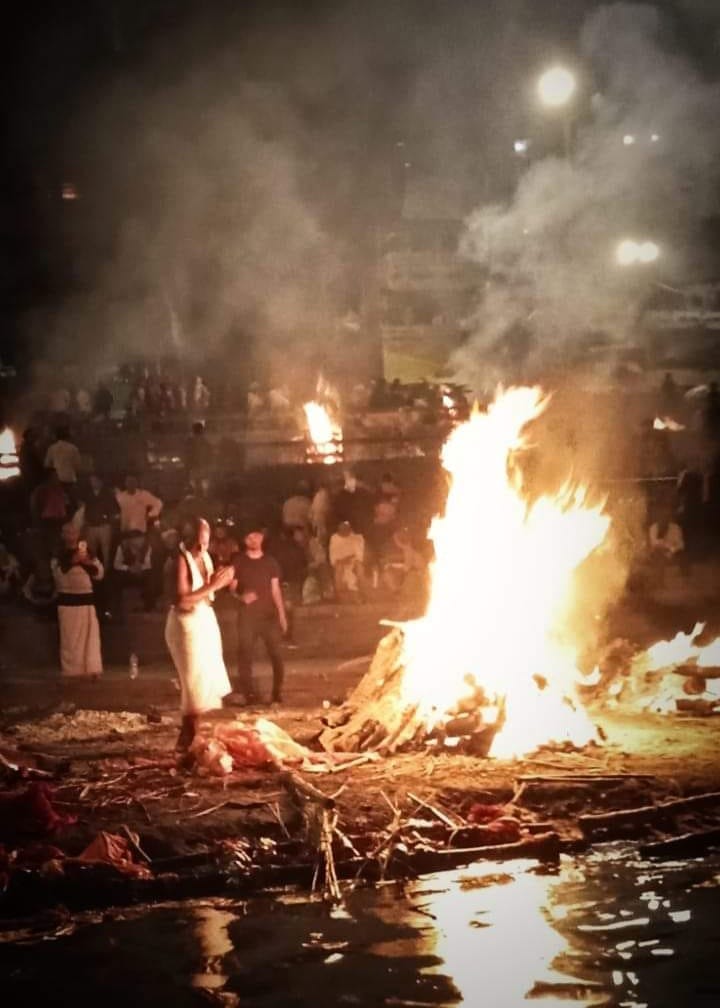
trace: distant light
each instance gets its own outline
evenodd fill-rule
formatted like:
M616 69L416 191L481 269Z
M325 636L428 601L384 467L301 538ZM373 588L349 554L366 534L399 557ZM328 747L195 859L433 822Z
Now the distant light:
M636 137L631 134L625 134L623 137L623 145L628 146L634 145L636 141Z
M519 139L514 141L513 148L515 153L519 155L527 154L530 145L530 141L526 139Z
M638 250L638 258L640 262L645 263L655 262L659 258L660 250L657 244L651 241L647 241L640 244Z
M639 264L648 264L657 261L660 255L660 248L655 242L649 241L640 242L630 239L625 239L619 243L616 249L616 259L618 264L622 266L629 266Z
M637 262L639 257L639 247L637 242L628 239L620 242L616 250L616 257L618 264L624 266L631 265Z
M549 69L542 74L538 82L538 93L543 104L553 107L559 107L566 104L574 94L576 87L575 77L566 67L556 66Z
M660 138L660 135L656 133L652 133L650 137L651 143L655 143L659 142Z
M63 182L61 189L61 198L64 200L77 200L79 196L76 186L70 182Z

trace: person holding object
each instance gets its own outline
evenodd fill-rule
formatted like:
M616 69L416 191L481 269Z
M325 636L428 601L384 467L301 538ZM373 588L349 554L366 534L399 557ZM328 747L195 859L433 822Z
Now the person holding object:
M176 749L186 755L196 735L200 714L222 707L222 698L232 691L223 659L220 630L212 605L216 592L228 586L234 579L234 567L222 567L215 571L208 550L211 528L204 518L196 518L186 529L176 557L169 565L169 596L172 600L165 627L165 639L177 671L181 689L181 726Z
M89 552L86 541L79 541L77 526L71 522L66 522L61 529L62 546L57 557L52 559L51 568L57 593L57 606L60 637L60 662L63 677L84 676L97 679L103 672L99 626L94 603L94 583L102 579L104 572L102 563Z
M281 568L274 558L264 553L264 530L259 522L246 524L244 551L237 554L234 560L235 578L231 587L238 600L238 686L247 704L257 703L258 699L253 681L252 668L252 656L256 640L262 637L272 666L272 703L281 703L284 677L284 664L281 649L281 634L287 634L288 626L281 586Z

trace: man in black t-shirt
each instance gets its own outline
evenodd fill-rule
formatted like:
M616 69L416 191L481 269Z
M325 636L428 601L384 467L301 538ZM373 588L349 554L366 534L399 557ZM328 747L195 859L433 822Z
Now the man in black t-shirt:
M235 579L231 586L238 599L238 687L249 705L258 701L252 677L252 658L255 642L259 637L264 641L273 672L272 702L281 703L284 674L284 665L281 649L281 634L287 633L287 621L281 587L281 571L277 561L263 552L264 531L257 523L247 525L243 551L234 557Z

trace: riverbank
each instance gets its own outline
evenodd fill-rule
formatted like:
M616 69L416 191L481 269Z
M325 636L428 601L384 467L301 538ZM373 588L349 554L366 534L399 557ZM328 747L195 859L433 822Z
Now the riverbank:
M444 753L401 754L344 768L320 763L288 775L276 765L248 766L219 777L180 770L172 751L178 727L177 694L171 665L159 659L142 665L139 679L129 680L125 666L112 666L100 683L62 683L45 668L15 668L0 681L0 752L12 766L4 771L5 794L21 794L42 787L59 822L43 830L22 814L15 826L5 815L0 840L6 849L5 886L0 912L7 920L58 903L76 907L239 890L294 881L310 885L319 860L322 875L327 866L321 843L323 826L330 828L333 866L340 876L410 875L483 857L533 856L548 859L604 839L630 836L669 853L677 843L710 845L720 828L719 721L686 715L635 715L603 711L594 716L606 741L577 752L553 746L516 761ZM329 710L342 701L367 668L367 648L382 633L376 615L358 608L302 627L299 650L287 650L286 703L277 709L228 707L205 721L202 733L251 725L257 717L268 718L312 752ZM102 863L95 841L106 834L120 839L125 865ZM330 657L340 636L354 657ZM329 801L297 789L304 782ZM268 682L269 670L260 662L260 682Z

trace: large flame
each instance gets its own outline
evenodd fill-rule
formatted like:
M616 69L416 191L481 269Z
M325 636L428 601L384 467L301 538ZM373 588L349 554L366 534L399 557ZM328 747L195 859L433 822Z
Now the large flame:
M311 401L304 404L304 409L308 430L316 458L326 464L332 464L340 460L342 455L342 429L338 421L333 418L327 408L317 401Z
M430 532L435 548L430 599L424 618L405 625L403 699L417 706L430 727L442 721L457 702L481 688L488 702L483 714L486 722L495 715L500 728L493 745L493 755L520 755L551 741L585 744L596 736L596 730L575 697L577 675L575 651L562 636L572 592L573 575L579 565L602 543L610 525L600 506L587 506L585 489L567 487L555 497L541 497L530 505L525 498L514 454L524 446L523 428L543 411L547 402L538 388L516 388L499 394L486 413L475 411L470 420L454 429L443 450L442 460L451 480L444 515L434 519Z
M7 480L20 475L15 437L13 431L9 428L5 428L0 433L0 481Z

